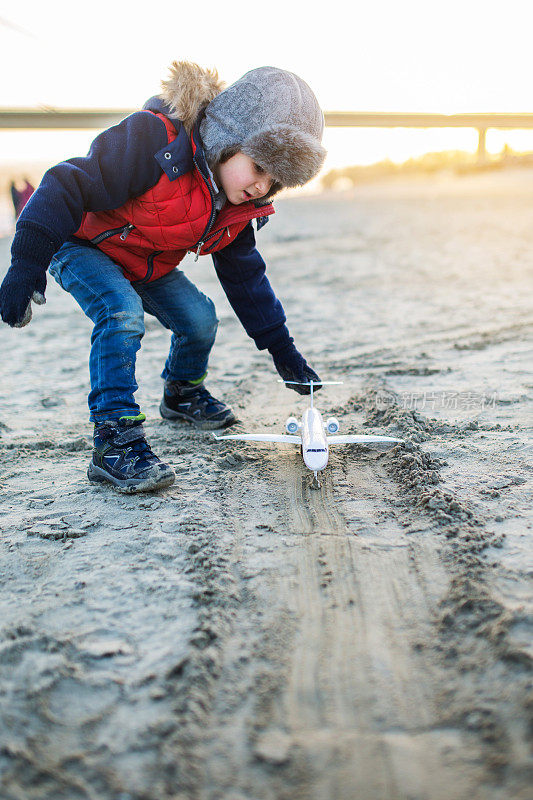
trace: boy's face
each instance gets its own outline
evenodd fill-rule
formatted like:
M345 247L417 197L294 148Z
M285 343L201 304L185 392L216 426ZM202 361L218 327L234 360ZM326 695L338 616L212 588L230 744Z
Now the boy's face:
M223 189L230 203L237 205L252 199L258 199L266 195L272 186L273 178L260 167L248 156L239 152L223 163L218 165L215 174L217 185Z

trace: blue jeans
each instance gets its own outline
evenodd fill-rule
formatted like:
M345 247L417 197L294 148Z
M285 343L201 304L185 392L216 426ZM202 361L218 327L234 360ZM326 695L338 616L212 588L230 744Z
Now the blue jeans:
M88 400L91 421L95 422L127 415L137 415L141 410L133 398L138 387L135 377L135 360L145 331L144 312L154 315L172 333L170 351L161 377L170 380L197 380L205 374L209 355L215 339L218 322L213 302L196 288L180 270L176 269L161 278L145 284L140 282L131 283L123 274L121 268L99 249L67 242L53 257L49 270L61 287L72 295L85 313L94 323L89 361L91 388Z

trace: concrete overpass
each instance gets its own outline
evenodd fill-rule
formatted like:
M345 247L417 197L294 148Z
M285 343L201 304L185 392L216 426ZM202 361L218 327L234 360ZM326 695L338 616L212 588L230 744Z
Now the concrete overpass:
M478 130L478 158L482 161L486 156L485 142L487 129L533 129L533 113L466 113L449 115L428 113L325 111L325 119L327 127L424 128L472 128ZM0 108L0 129L51 129L103 129L118 122L137 109L60 109L43 107L38 109L24 108Z

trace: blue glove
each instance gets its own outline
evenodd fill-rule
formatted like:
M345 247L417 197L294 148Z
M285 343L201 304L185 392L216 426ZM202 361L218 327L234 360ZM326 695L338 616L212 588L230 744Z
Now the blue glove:
M40 305L45 303L46 273L42 266L26 260L17 260L9 269L0 287L0 315L3 321L13 327L23 327L30 322L32 315L31 300Z
M271 353L276 368L282 379L286 381L297 381L304 382L315 381L318 383L312 387L316 391L322 388L319 377L315 371L310 367L291 341L289 344L285 344L282 348ZM287 388L291 389L302 395L310 395L310 387L293 384L287 384Z

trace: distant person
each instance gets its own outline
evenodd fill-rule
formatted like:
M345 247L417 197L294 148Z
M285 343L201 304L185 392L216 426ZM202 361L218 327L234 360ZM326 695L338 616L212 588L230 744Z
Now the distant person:
M135 361L144 333L143 311L155 316L172 333L170 351L162 374L165 384L159 413L167 420L185 420L204 430L230 426L237 420L232 410L206 390L204 381L218 323L213 303L176 266L189 251L199 255L212 254L216 273L239 320L260 351L268 348L278 372L285 380L320 381L295 346L285 324L286 316L266 277L264 262L256 248L252 220L260 230L274 210L270 200L281 188L305 184L317 174L326 155L321 143L324 116L310 87L295 74L270 66L252 70L223 92L217 73L186 62L174 63L160 95L149 99L142 109L96 137L87 156L66 160L48 171L19 218L12 248L12 264L0 288L0 315L7 324L20 328L31 320L31 302L44 303L47 267L63 289L70 292L94 324L90 362L91 391L88 400L94 431L94 452L87 474L91 481L105 481L124 491L148 491L171 485L176 478L172 467L160 461L145 440L142 424L146 418L135 401ZM309 393L309 387L292 386L299 393Z
M11 187L10 185L12 199L15 213L15 218L18 219L26 204L34 192L34 188L26 178L24 181L25 185L22 190L17 189L15 182L11 182Z

